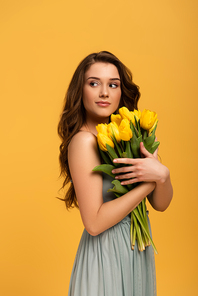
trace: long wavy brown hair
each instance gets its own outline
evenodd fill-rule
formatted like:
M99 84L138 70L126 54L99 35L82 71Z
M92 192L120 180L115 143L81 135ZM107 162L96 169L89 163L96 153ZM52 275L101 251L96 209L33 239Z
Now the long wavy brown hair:
M90 66L97 62L110 63L116 66L118 70L120 76L121 84L121 97L119 107L125 106L132 111L137 108L137 104L140 96L139 87L133 83L132 78L132 73L116 56L109 52L105 51L102 51L98 53L93 53L84 58L80 63L77 68L72 78L65 96L63 111L61 115L59 124L58 125L58 133L62 141L60 148L60 153L59 158L61 170L60 176L64 176L63 189L69 182L69 187L66 192L64 200L66 204L67 209L74 207L78 207L77 197L76 199L75 190L71 178L68 161L68 146L72 138L81 128L86 121L85 114L85 110L83 104L82 97L84 82L84 75L86 71L90 68Z

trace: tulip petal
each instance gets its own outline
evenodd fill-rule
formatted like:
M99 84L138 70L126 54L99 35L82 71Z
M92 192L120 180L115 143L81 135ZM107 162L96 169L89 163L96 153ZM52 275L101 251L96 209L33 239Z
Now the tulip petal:
M154 124L149 131L149 133L155 133L157 127L158 119L157 119Z
M127 119L123 119L121 122L121 123L119 127L120 138L125 141L129 141L132 137L133 136L132 131L130 127L130 121Z
M107 135L100 133L97 134L97 138L98 144L100 149L104 151L107 151L106 144L111 145L109 146L114 147L114 144L112 140Z

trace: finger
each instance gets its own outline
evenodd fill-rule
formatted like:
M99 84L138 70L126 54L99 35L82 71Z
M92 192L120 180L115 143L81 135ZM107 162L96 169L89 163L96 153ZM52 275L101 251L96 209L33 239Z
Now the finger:
M135 159L131 158L116 158L112 161L115 163L121 163L134 165L135 164L138 162L138 158Z
M137 177L136 176L136 174L134 173L127 173L129 174L124 174L116 176L115 179L121 180L124 179L129 179Z
M141 181L137 178L134 178L129 180L123 181L122 180L121 185L126 185L133 184Z
M146 157L150 157L151 155L152 154L148 152L148 151L144 146L143 142L141 142L140 145L140 152Z
M127 167L123 167L115 169L112 170L112 173L115 174L123 173L128 172L132 172L133 170L133 166L129 166Z
M153 156L157 159L158 159L158 155L159 145L158 148L154 151ZM157 137L155 137L155 142L157 142Z
M158 153L159 147L154 151L153 155L157 160L158 158Z

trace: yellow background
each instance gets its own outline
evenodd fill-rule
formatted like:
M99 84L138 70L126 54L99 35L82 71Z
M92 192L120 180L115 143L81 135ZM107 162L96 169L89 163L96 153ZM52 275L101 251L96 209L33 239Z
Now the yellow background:
M1 159L0 254L0 296L59 296L67 295L70 275L78 244L83 228L78 210L66 211L64 203L56 199L62 180L58 179L59 171L58 155L60 141L56 132L65 93L72 74L80 60L92 52L103 50L111 51L121 59L133 72L134 80L140 87L141 94L140 109L147 108L157 111L159 119L157 135L161 143L159 152L163 163L170 168L174 191L174 198L168 210L162 214L149 208L154 240L159 253L156 257L157 281L158 296L175 296L198 295L197 276L197 208L198 204L197 189L197 124L198 90L197 86L198 72L197 44L198 2L194 0L131 1L102 0L98 1L24 0L1 0L0 19L0 67L1 75L0 80L1 114L0 119Z

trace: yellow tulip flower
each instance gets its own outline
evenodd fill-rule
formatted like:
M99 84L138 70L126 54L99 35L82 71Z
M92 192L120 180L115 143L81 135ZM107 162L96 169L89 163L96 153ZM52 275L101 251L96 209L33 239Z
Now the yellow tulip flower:
M97 132L100 133L104 134L108 136L107 128L107 124L106 123L104 124L98 124L96 127Z
M153 125L149 130L149 135L151 133L157 124L158 120L158 118Z
M121 114L112 114L111 117L111 122L115 122L117 125L118 127L120 124L122 119L120 115Z
M119 109L119 114L121 115L122 119L128 119L130 122L130 120L133 121L134 114L133 116L132 112L131 112L125 107L123 107Z
M122 140L121 139L119 134L119 130L117 124L114 122L110 122L110 124L108 124L107 129L109 137L113 138L113 135L118 143Z
M141 115L141 111L139 110L134 109L134 111L130 111L130 112L132 115L132 119L131 119L133 124L135 125L135 116L137 121L140 119Z
M144 109L141 115L140 121L140 125L142 128L146 130L150 130L156 122L157 120L157 115L156 113L146 109Z
M135 110L131 113L134 113L134 116L136 116L136 118L138 121L141 117L141 112L138 108L138 110L134 109Z
M125 141L129 141L132 137L132 132L130 128L130 123L128 119L123 119L121 122L120 127L119 125L119 130L120 138Z
M112 140L106 135L101 133L99 133L98 132L97 137L98 144L101 150L106 151L107 151L106 144L107 144L113 148L114 148L114 144Z

